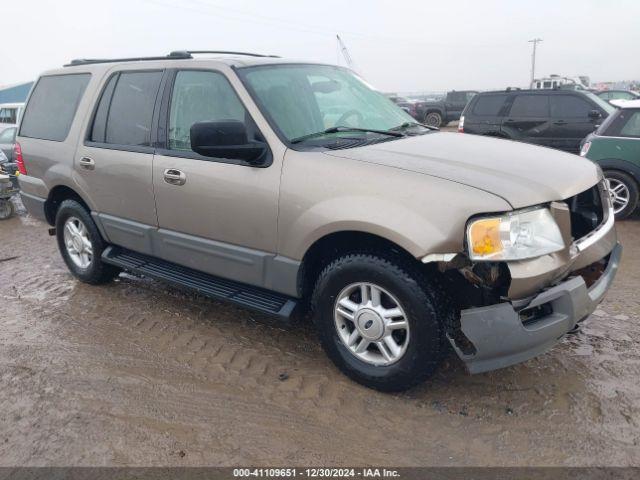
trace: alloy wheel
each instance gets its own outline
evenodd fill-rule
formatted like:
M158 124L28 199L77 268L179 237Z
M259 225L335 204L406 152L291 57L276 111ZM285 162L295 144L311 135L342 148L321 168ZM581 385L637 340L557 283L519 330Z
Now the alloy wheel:
M621 181L617 179L613 178L607 178L607 183L612 202L613 203L614 213L617 214L622 211L628 206L630 199L631 194L627 185Z
M76 217L71 216L65 221L64 228L64 243L68 254L74 264L81 268L88 268L93 258L93 246L89 237L88 231L84 223Z
M337 297L334 309L335 326L339 337L342 342L354 356L367 363L380 366L387 366L399 361L406 352L409 341L409 324L406 314L399 301L387 291L375 284L362 282L352 284L344 288Z

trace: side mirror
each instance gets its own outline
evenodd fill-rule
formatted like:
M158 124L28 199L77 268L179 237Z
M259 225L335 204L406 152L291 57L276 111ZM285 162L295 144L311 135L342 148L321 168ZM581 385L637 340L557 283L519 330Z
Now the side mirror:
M595 110L591 110L588 115L590 119L598 119L602 117L602 115L599 111L594 109Z
M243 160L253 165L261 165L264 161L268 150L266 144L262 142L248 140L246 127L243 122L231 120L212 122L197 122L190 127L190 135L191 147L194 152L204 156L239 160Z

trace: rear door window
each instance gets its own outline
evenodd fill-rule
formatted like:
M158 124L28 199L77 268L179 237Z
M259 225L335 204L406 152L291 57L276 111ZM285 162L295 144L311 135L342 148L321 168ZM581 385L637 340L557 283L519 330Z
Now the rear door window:
M590 103L583 99L576 96L566 95L553 95L551 98L551 116L554 118L579 118L583 119L588 118L589 112L595 108Z
M507 98L507 94L495 94L491 95L479 95L473 108L473 114L481 116L498 116Z
M64 141L68 134L78 106L90 78L90 74L73 74L46 76L39 79L31 95L23 117L20 129L20 136L56 141Z
M101 108L108 108L108 113L104 130L104 143L128 146L151 146L151 126L154 107L163 71L121 72L113 88L113 93L108 106L102 104L102 100L96 115L93 134L99 137L102 127L102 114ZM105 94L109 93L110 83L106 85Z
M514 99L508 116L517 117L534 117L538 118L543 117L549 117L549 95L519 95Z

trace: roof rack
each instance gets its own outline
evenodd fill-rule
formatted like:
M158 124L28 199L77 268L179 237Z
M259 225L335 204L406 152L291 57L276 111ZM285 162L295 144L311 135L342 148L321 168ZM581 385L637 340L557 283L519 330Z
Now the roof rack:
M275 55L266 55L254 53L230 51L202 50L194 50L192 51L172 51L167 56L136 57L107 59L74 59L69 63L64 65L64 67L93 64L108 63L130 62L143 61L192 59L194 54L211 54L234 55L257 57L281 58Z
M180 56L196 54L215 54L230 55L249 56L253 57L274 58L281 58L276 55L267 55L255 53L247 52L230 51L208 50L190 50L188 51L174 51L169 54L170 57L175 55Z

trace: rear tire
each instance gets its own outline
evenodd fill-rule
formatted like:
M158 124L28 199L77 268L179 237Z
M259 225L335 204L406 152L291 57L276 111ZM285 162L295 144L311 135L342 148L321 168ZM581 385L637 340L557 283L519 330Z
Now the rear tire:
M608 182L612 197L616 219L621 220L626 218L634 212L638 204L639 195L638 184L633 177L626 173L616 170L606 170L604 175Z
M426 125L439 128L442 124L443 119L441 114L438 112L428 112L425 117L424 122Z
M312 296L313 317L322 346L329 357L342 372L357 382L368 387L387 392L403 391L420 383L430 376L438 366L446 348L444 308L450 309L449 303L442 292L423 277L420 271L408 262L385 258L376 254L351 254L334 260L320 274ZM375 316L376 304L384 312L396 312L395 317L392 313ZM369 342L365 348L357 352L363 341ZM378 289L377 300L373 288Z
M89 212L78 202L74 200L65 200L61 204L56 214L56 234L58 246L64 261L73 275L83 282L91 284L100 284L108 282L118 275L120 270L115 267L102 262L101 257L103 251L107 245L102 238Z

